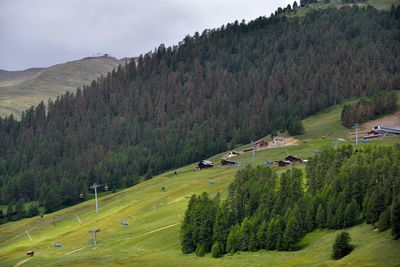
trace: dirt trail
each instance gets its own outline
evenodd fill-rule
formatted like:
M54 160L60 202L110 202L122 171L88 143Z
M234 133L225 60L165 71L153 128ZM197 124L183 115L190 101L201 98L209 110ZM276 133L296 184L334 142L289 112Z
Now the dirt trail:
M381 118L367 122L363 124L362 123L362 128L366 130L370 130L375 126L379 126L396 127L400 127L400 111L393 114L385 116Z
M154 230L146 232L142 234L135 236L138 237L152 233L156 232L172 227L177 225L181 223L176 223L174 224L169 225L162 227L158 228Z
M29 258L28 258L19 262L14 265L14 267L18 267L21 266L33 258L31 257Z
M86 247L83 247L76 249L72 251L66 253L63 255L69 255L76 252L81 250L85 248Z

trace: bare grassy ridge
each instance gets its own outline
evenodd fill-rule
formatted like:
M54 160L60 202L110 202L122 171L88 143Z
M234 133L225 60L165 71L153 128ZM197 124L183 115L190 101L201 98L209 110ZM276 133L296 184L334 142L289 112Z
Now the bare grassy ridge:
M4 71L0 71L0 116L3 117L10 115L11 113L15 116L20 117L21 113L32 105L36 105L42 101L47 102L49 98L54 98L68 91L75 92L76 88L89 83L101 75L105 75L124 62L114 58L98 57L73 61L43 69L30 69L23 71L8 72Z

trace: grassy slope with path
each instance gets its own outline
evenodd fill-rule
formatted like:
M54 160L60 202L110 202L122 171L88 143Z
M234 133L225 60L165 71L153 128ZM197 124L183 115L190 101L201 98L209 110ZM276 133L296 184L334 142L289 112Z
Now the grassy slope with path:
M237 171L229 167L222 167L218 165L212 170L194 171L194 165L186 166L177 170L177 175L170 171L127 189L100 198L100 215L95 214L94 201L90 200L51 214L46 214L43 218L37 217L0 225L0 266L11 266L26 259L25 253L29 250L36 250L39 245L41 252L23 266L55 265L60 266L85 266L97 264L104 266L126 265L143 266L252 266L332 265L347 266L353 265L394 266L400 264L400 242L392 240L389 231L382 233L373 232L370 226L363 224L348 229L356 246L355 250L348 256L338 261L330 260L331 248L337 231L317 230L305 236L301 242L303 249L293 252L263 251L252 253L240 253L232 256L227 255L220 259L214 259L209 255L200 258L193 255L183 255L180 250L179 239L180 224L189 199L184 196L205 191L214 196L219 190L225 197L229 185ZM256 152L256 163L268 160L280 159L289 153L305 158L313 155L315 150L330 144L339 137L345 136L348 131L338 124L341 108L337 106L304 121L306 132L300 139L307 139L306 143ZM98 243L96 247L89 246L90 235L87 230L92 227L98 227L102 230L98 235ZM252 163L252 154L248 153L235 158L243 164ZM373 142L377 144L391 144L400 141L399 137ZM30 242L24 230L29 230L34 242ZM122 219L130 222L128 227L121 226ZM62 248L53 248L56 242L62 243ZM77 223L76 213L81 218L82 224ZM165 193L160 189L164 186L168 189ZM211 180L215 181L214 186L207 183ZM212 160L217 161L220 156L214 156ZM321 140L320 135L325 135L327 139ZM370 144L358 144L362 146Z

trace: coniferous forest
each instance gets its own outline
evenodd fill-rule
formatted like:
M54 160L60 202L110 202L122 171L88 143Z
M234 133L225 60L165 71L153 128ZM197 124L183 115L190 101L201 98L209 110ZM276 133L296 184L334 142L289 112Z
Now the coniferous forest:
M290 169L279 176L269 167L260 166L253 168L249 166L239 171L229 188L228 197L222 202L219 195L211 199L205 192L200 196L192 195L181 228L181 246L183 253L195 252L199 257L211 251L213 257L220 257L226 253L234 253L238 251L256 251L261 249L289 251L298 249L298 242L305 234L318 228L337 229L349 227L364 221L375 225L380 232L390 228L394 239L400 238L400 145L396 144L392 147L369 147L357 151L351 146L343 146L337 149L327 147L319 154L310 159L306 166L307 183L303 182L303 172L297 168Z
M350 127L357 123L361 123L367 121L376 117L391 113L397 110L397 96L396 92L392 92L388 93L383 93L375 95L373 98L363 98L354 103L344 105L341 115L341 119L343 126Z
M94 181L113 188L130 186L165 170L188 164L279 130L288 130L291 121L308 116L348 98L362 96L373 96L384 90L396 90L400 88L400 50L399 7L390 11L379 11L371 7L361 8L355 6L312 11L303 16L297 16L292 8L280 9L269 17L260 17L250 22L235 22L186 37L178 45L171 47L160 46L152 52L139 57L137 61L132 61L73 93L67 93L46 104L42 103L25 111L20 121L10 117L0 119L0 204L10 204L7 218L16 219L25 216L23 202L35 200L49 212L77 203L81 192L87 197L88 187ZM274 213L273 228L285 233L287 221L295 216L283 209ZM250 216L257 206L239 207L240 213L235 215L234 223L238 225L245 216ZM285 185L302 195L302 191L298 187L299 171L291 171L286 174L294 184ZM271 245L290 250L291 241ZM290 224L295 228L303 225L297 220ZM282 197L282 201L292 202L291 196ZM211 242L205 242L205 251L210 250ZM318 181L310 190L320 190ZM31 214L37 213L37 206L31 206ZM333 223L323 220L323 224L333 228ZM329 202L318 203L329 210ZM356 198L357 207L361 207L362 199ZM265 214L264 220L272 215ZM297 209L292 206L293 214Z

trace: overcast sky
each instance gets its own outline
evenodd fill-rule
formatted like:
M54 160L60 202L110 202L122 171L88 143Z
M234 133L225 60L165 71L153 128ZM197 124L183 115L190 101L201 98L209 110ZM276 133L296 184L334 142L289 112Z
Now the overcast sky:
M247 21L263 15L269 15L279 7L284 7L294 1L279 0L111 0L0 0L0 69L13 70L20 70L32 67L45 67L64 62L90 56L96 53L108 53L117 58L137 56L152 50L162 43L168 46L176 44L188 34L192 35L197 31L201 32L206 28L215 28L227 23L243 19Z

